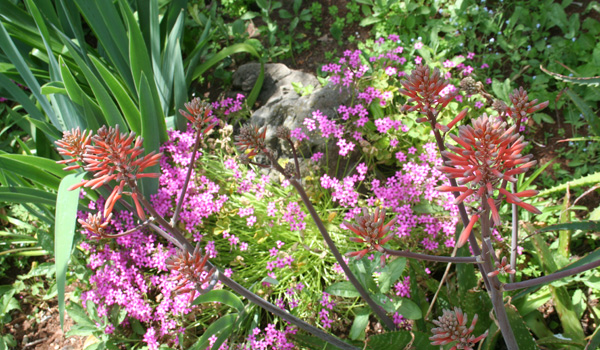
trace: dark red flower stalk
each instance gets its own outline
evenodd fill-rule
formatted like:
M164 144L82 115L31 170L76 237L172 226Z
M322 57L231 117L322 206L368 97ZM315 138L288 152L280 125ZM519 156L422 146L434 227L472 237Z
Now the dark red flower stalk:
M528 114L533 113L545 108L549 105L549 100L536 105L539 100L535 99L529 102L527 91L520 87L519 89L515 89L509 97L513 105L513 107L508 108L507 112L510 116L516 119L520 119L524 117Z
M527 144L519 134L515 132L516 125L506 129L506 123L485 115L473 121L473 126L460 126L458 136L451 134L449 135L458 145L447 145L449 151L443 151L442 155L448 159L445 166L441 166L437 169L446 173L449 178L456 178L459 186L438 186L438 190L443 192L452 191L463 192L456 200L454 204L458 204L473 194L477 198L484 198L492 212L492 217L496 225L500 225L500 217L495 203L493 199L496 191L510 203L514 203L533 213L540 214L539 210L531 205L523 202L520 198L534 196L538 192L529 190L513 194L501 187L503 180L510 182L518 181L514 176L525 172L537 162L531 160L531 155L524 156L520 153Z
M115 203L123 195L125 186L133 187L137 186L136 180L147 177L159 177L159 173L141 173L147 168L158 164L161 154L150 153L144 156L143 140L141 137L136 137L134 132L126 133L119 133L119 125L114 128L104 126L98 130L97 134L91 137L93 144L87 143L81 159L85 170L93 174L93 179L84 181L71 187L70 191L82 186L96 189L112 181L117 181L116 185L106 201L103 215L106 217L111 213ZM133 198L139 218L145 218L144 212L134 191L129 193ZM68 141L64 139L58 145L67 144ZM71 138L73 133L66 136Z
M412 72L410 76L406 80L401 82L403 89L399 89L398 92L408 97L407 105L403 106L403 110L409 112L417 110L426 115L431 111L434 117L438 114L440 109L443 108L455 97L455 93L450 93L442 97L440 93L449 83L441 77L440 71L436 68L432 73L428 65L418 65ZM416 122L422 122L427 121L427 118L418 118ZM408 106L414 102L417 105Z
M204 134L206 134L218 124L217 119L213 115L213 113L211 105L207 103L196 97L189 102L185 103L185 106L188 111L184 111L183 109L180 109L179 112L190 121L193 125L195 129Z
M388 235L392 226L396 223L397 218L393 219L386 224L384 224L385 218L385 209L381 210L381 212L377 206L374 213L370 214L367 208L363 208L362 215L357 216L355 220L357 224L352 224L344 220L343 224L346 228L352 231L360 237L351 237L350 240L354 242L362 243L366 243L368 247L367 248L357 252L352 252L345 254L348 256L360 258L364 257L368 252L375 251L384 252L383 245L393 238L393 235Z
M56 162L59 164L78 163L83 163L83 157L87 146L90 144L91 140L92 131L87 132L85 129L82 133L78 126L78 128L63 132L63 138L56 141L58 153L64 156L72 157L71 158L59 161ZM68 166L63 169L67 171L76 169L83 166L79 164L73 164L75 165Z
M508 263L508 259L505 255L500 262L495 262L496 270L489 273L488 274L489 277L493 277L498 275L507 273L508 274L515 274L516 270Z
M432 329L433 336L429 338L432 342L431 344L443 346L454 342L458 342L449 350L463 349L466 350L473 350L476 343L484 339L487 335L488 331L477 337L472 336L478 317L477 313L473 318L470 327L466 328L467 320L467 315L463 313L460 308L454 308L454 311L445 309L442 316L432 322L438 327Z
M266 127L262 128L262 130L257 126L248 125L244 125L241 129L239 135L235 136L236 141L234 144L241 152L245 152L247 157L250 159L256 155L261 152L266 152L265 135L266 137Z
M212 275L215 271L215 267L209 270L206 264L208 260L208 255L202 256L201 246L197 245L193 252L178 249L176 254L167 259L166 265L170 270L174 270L179 273L173 279L178 282L178 285L174 291L177 293L185 293L194 290L189 284L192 283L195 288L201 288L202 285L210 280Z

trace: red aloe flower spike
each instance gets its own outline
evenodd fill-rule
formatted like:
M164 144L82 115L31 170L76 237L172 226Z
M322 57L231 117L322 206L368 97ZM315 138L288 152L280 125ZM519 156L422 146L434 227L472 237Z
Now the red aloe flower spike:
M508 95L514 107L509 108L507 112L511 117L515 118L522 118L529 114L530 114L545 108L549 105L549 100L536 105L539 100L535 99L529 102L527 91L520 87L519 89L515 89L512 94Z
M246 152L248 158L250 159L256 155L261 152L265 152L266 150L265 138L267 130L265 126L261 131L258 126L244 125L241 129L239 135L235 136L235 140L234 145L242 152Z
M106 216L99 212L95 214L89 213L86 220L78 219L78 222L82 225L83 229L87 230L93 234L93 238L99 239L103 238L107 236L106 230L112 218L112 214L109 214Z
M455 94L449 94L443 97L440 96L440 92L448 85L447 81L443 80L439 70L436 68L432 73L428 66L424 65L418 65L411 73L407 80L401 82L403 88L398 92L408 97L407 104L401 108L408 112L418 110L422 113L432 112L435 117L439 111L437 106L444 107L454 98ZM422 122L427 120L427 118L419 118L416 122ZM416 106L409 106L412 102L416 102Z
M485 338L489 332L486 332L478 337L472 336L478 317L476 313L469 328L466 327L467 319L467 315L463 313L461 309L455 307L454 311L445 309L442 315L437 320L433 320L433 322L437 327L432 329L433 336L429 338L432 342L431 344L443 346L454 342L458 342L450 349L458 349L473 350L475 344Z
M57 161L58 164L64 164L80 162L83 163L83 158L86 150L86 146L90 145L92 132L84 130L82 133L78 126L77 128L70 131L63 131L63 139L55 141L59 155L71 157L71 159L68 159ZM81 167L80 163L65 167L63 170L67 171L76 169Z
M472 126L459 126L458 136L450 133L450 137L459 145L449 147L442 155L447 159L444 166L438 166L437 169L445 173L448 178L456 178L459 185L469 185L470 190L461 191L461 196L456 199L456 203L460 203L472 194L479 199L486 193L488 197L493 197L494 191L498 190L501 194L507 196L507 201L511 203L519 203L523 201L503 188L503 181L515 182L518 180L514 176L525 172L535 165L535 161L531 161L531 156L522 156L520 153L525 146L524 138L515 132L515 126L508 128L501 120L485 115L472 121ZM494 206L491 206L495 224L499 226L499 216L493 211L498 209ZM521 206L533 212L537 211L533 206L529 205Z
M141 174L145 169L158 164L161 154L150 153L142 157L144 150L142 146L144 140L140 137L136 138L135 133L120 133L118 124L113 128L104 126L98 130L97 134L91 137L91 143L87 142L82 158L85 170L93 174L93 179L84 181L71 187L73 189L83 186L94 189L113 181L119 182L107 199L104 210L104 215L109 216L116 202L122 195L125 186L137 186L136 179L148 177L159 177L159 173L151 173ZM138 214L143 212L139 202L134 199Z
M388 235L392 226L396 223L397 218L392 219L386 224L384 224L385 216L385 209L381 210L376 207L374 214L369 214L368 208L363 208L362 215L356 216L355 220L357 224L353 224L346 221L343 222L343 226L360 236L360 238L350 238L351 241L362 243L366 243L368 246L367 248L358 252L353 252L346 254L349 256L355 256L361 258L367 253L371 251L378 251L383 252L383 245L393 238L393 235Z
M217 125L217 120L213 115L212 106L204 101L197 97L186 103L185 102L185 106L188 111L185 111L182 109L179 110L180 114L187 118L193 125L195 129L202 133L202 134L206 134Z
M478 220L479 219L479 215L475 214L471 217L469 224L464 229L459 237L457 244L458 249L459 248L463 246L466 243L474 225Z
M170 270L177 271L177 274L172 278L180 284L173 290L177 293L183 293L188 292L196 288L200 288L203 284L208 282L215 271L215 267L208 271L206 264L208 260L208 255L202 256L202 252L200 247L198 244L192 253L187 250L177 250L176 254L167 259L166 265ZM193 284L193 288L189 286L190 282Z

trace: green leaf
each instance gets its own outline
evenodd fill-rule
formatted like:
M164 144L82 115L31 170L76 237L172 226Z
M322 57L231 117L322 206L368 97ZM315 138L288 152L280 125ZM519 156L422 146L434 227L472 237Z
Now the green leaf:
M6 293L4 294L0 300L0 314L3 315L8 315L10 311L15 310L21 310L20 306L17 300L13 297L15 293L15 289L11 289Z
M30 203L54 206L56 202L56 194L35 188L26 187L0 186L0 202L25 203Z
M520 350L539 350L539 348L535 342L525 323L522 318L514 307L510 305L506 307L506 310L509 322L515 336L516 340Z
M591 231L600 231L600 222L596 221L581 221L579 222L573 222L557 224L551 225L538 230L536 232L545 232L563 230L568 230L572 231L576 230Z
M95 67L115 98L131 131L134 131L137 135L141 135L141 117L140 112L126 88L118 78L110 72L108 68L98 59L90 55L89 57Z
M221 50L210 59L199 66L195 68L193 75L192 74L193 79L197 79L209 69L227 57L236 53L240 53L244 52L249 53L260 60L261 57L254 47L246 43L241 43L232 45ZM249 106L253 106L260 92L264 79L264 64L261 59L261 70L254 86L247 98L246 101Z
M58 190L56 207L55 244L55 253L56 275L58 291L58 300L61 328L64 328L65 292L66 275L73 242L80 189L69 191L68 188L75 184L80 183L85 173L67 175L61 182Z
M10 154L2 154L0 157L0 168L12 173L16 174L53 189L57 189L60 182L60 178L54 174L44 171L48 169L39 165L49 162L54 163L52 160L33 156ZM58 164L54 164L55 167Z
M597 327L596 329L590 338L584 350L592 350L600 348L600 327Z
M596 115L592 109L579 95L572 91L573 90L567 89L566 93L583 115L585 119L586 119L592 130L596 136L600 136L600 118Z
M332 295L350 298L360 297L360 295L356 289L351 282L345 281L343 282L338 282L333 284L326 288L326 292Z
M540 69L546 73L559 80L570 83L582 85L595 86L600 86L600 76L588 77L573 77L567 76L552 72L540 65Z
M429 340L430 334L418 331L397 331L393 332L389 332L382 334L371 335L367 340L365 349L371 350L392 349L403 349L411 343L413 349L426 350L440 350L439 346L431 345L431 341Z
M541 197L557 192L563 191L567 189L567 186L572 189L573 188L582 186L590 184L596 184L600 182L600 171L592 174L582 177L578 179L567 182L542 191L537 195Z
M160 127L156 127L162 123L166 129L164 117L160 111L156 109L153 103L154 98L145 75L142 73L141 77L140 88L140 96L139 96L142 127L143 146L145 150L145 155L153 151L158 153L161 142L160 131ZM158 188L158 178L144 178L142 181L142 188L144 195L148 196L157 192ZM160 168L158 164L147 169L147 173L160 173Z
M42 94L40 85L27 65L24 59L16 47L5 28L2 22L0 20L0 46L3 52L14 65L28 87L34 95L44 111L54 125L61 128L61 130L65 130L66 126L63 121L58 119L46 97ZM36 117L33 113L32 117Z
M584 347L586 343L568 339L562 336L557 335L553 335L555 336L545 337L537 340L536 343L539 345L553 346L566 345L570 345L580 347Z
M194 299L191 305L197 305L202 303L213 302L217 302L225 304L237 310L241 313L244 308L244 305L240 299L236 295L229 291L225 290L212 290Z
M98 330L95 324L90 318L83 307L76 303L70 303L67 309L68 314L71 319L79 326L91 328Z
M237 318L237 312L232 314L228 314L221 317L216 321L211 324L205 331L198 341L194 344L192 346L189 350L194 350L205 349L209 344L209 339L212 335L219 334L231 334L234 325ZM215 343L213 346L214 349L219 349L220 344Z
M349 335L350 339L355 340L360 338L364 338L365 330L369 320L370 309L366 308L361 308L356 311L356 315L352 324Z
M406 258L401 257L396 259L390 263L386 265L385 269L381 273L379 279L379 283L381 292L386 293L390 290L391 285L398 280L398 279L402 274L406 266Z
M520 192L526 190L531 184L547 167L551 165L556 158L557 157L555 157L540 167L536 169L536 171L530 175L527 176L527 180L523 182L521 178L519 178L518 188L517 191ZM525 177L523 173L523 175L523 180Z

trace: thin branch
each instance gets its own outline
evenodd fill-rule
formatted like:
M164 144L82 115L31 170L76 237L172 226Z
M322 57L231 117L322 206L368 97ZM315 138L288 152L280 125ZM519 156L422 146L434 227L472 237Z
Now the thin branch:
M237 293L248 299L251 302L291 323L304 330L341 349L354 350L360 350L360 348L353 346L323 331L294 316L282 309L270 303L223 274L219 274L219 280Z
M396 329L396 327L392 320L387 316L385 310L371 299L368 293L360 283L349 268L325 227L323 223L302 186L296 179L290 178L289 181L295 188L301 197L311 216L332 253L348 278L362 297L385 325L392 330ZM273 167L284 175L283 169L277 163L272 161Z
M518 209L517 205L513 203L512 205L512 230L511 241L510 260L510 264L513 269L517 268L516 267L517 254L518 240ZM515 282L515 274L510 274L510 283ZM516 184L512 183L512 188L514 194L516 191Z
M429 307L423 320L427 320L434 306L440 291L441 291L443 285L444 285L450 270L452 263L448 263L445 270L444 274L433 297ZM456 245L455 245L452 252L451 257L455 257L458 249Z
M196 158L196 155L199 145L202 134L198 129L195 142L188 169L180 195L173 215L170 221L171 226L175 226L180 212L182 208L183 202L187 189Z
M531 287L552 282L556 280L564 278L573 275L595 268L600 267L600 259L592 262L573 268L556 272L549 275L544 276L520 282L511 283L505 284L501 287L504 291L508 291Z
M438 262L447 263L480 263L483 261L473 256L467 257L456 257L454 251L452 256L439 256L417 253L406 251L387 249L389 248L383 248L385 253L396 256L411 258L419 260Z

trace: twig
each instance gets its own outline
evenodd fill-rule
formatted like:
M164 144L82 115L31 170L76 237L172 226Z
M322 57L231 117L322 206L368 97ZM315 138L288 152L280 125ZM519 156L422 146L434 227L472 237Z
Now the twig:
M586 271L593 268L600 267L600 259L577 267L552 273L552 274L536 278L525 281L505 284L501 287L504 291L508 291L531 287L547 283L566 277Z
M450 263L473 263L477 264L482 262L481 257L476 257L472 256L468 257L456 257L456 247L451 256L439 256L417 253L410 252L406 251L394 250L386 248L383 248L385 253L396 256L411 258L421 260L437 262Z
M196 154L198 149L202 133L198 129L197 133L196 138L187 173L181 191L174 213L170 221L171 226L175 226L180 212L182 208L183 202L187 189L196 158Z

